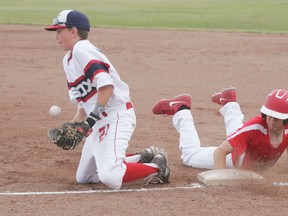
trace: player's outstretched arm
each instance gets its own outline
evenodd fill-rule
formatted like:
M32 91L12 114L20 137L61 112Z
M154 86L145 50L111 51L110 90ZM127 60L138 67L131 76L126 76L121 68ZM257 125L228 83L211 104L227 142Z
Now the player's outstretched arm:
M233 149L229 142L226 140L219 146L217 148L214 153L214 163L215 169L225 169L226 167L226 157L228 154L233 152Z

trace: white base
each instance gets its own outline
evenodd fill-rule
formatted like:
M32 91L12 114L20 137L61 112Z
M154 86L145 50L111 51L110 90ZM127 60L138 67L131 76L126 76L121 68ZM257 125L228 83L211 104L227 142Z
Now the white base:
M249 170L237 169L218 169L216 170L211 170L202 172L197 175L197 179L202 183L207 186L214 185L231 185L256 184L260 184L265 182L265 178L262 176L254 172Z

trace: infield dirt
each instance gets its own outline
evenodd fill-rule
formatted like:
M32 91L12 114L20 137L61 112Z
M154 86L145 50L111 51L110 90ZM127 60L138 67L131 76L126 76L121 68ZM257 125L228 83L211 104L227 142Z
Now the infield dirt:
M277 88L287 88L288 54L287 35L183 31L114 29L93 28L89 37L92 42L105 52L122 77L129 85L138 120L137 127L130 144L129 152L136 152L146 147L153 145L163 148L167 151L171 169L171 183L166 185L145 185L143 180L123 185L123 189L135 189L161 187L178 187L187 186L197 181L197 174L203 171L184 166L181 160L178 145L178 135L172 125L171 117L154 116L150 110L159 99L173 97L178 94L187 93L192 95L192 112L203 146L218 145L225 139L225 131L222 117L216 115L220 107L210 102L210 97L214 92L231 85L237 88L237 98L247 119L259 114L259 110L269 92ZM82 144L72 151L64 151L49 142L47 138L47 130L71 119L76 109L69 101L65 77L62 67L62 58L65 53L55 39L55 33L44 31L44 26L31 26L1 25L0 44L1 81L0 86L1 108L0 116L1 146L0 192L28 192L96 190L105 189L105 185L80 185L75 182L75 174L81 152ZM267 178L267 184L255 186L207 187L186 190L184 189L131 192L59 195L0 196L0 215L114 215L228 215L287 215L288 187L273 186L272 182L288 182L287 154L285 152L277 164L267 172L260 174ZM48 109L55 104L61 107L63 113L57 118L49 117Z

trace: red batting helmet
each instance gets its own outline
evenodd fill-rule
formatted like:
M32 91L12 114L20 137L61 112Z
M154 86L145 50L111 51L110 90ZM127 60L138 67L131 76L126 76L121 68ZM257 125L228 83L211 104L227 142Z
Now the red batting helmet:
M260 110L263 114L271 116L278 119L282 119L283 120L288 119L288 91L284 89L279 89L272 91L267 97L265 103L261 108Z

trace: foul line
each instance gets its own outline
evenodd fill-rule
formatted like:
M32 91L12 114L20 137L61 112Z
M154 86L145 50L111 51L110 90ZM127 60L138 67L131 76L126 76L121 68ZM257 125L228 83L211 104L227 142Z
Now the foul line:
M288 182L273 182L273 185L280 186L288 186Z
M101 193L110 193L129 192L137 192L156 191L174 190L179 189L192 189L199 188L203 187L199 184L197 183L193 183L189 186L175 187L157 188L153 188L129 189L124 189L112 190L106 189L100 190L96 190L76 191L62 191L56 192L58 191L52 192L9 192L9 191L0 193L0 196L18 196L37 195L57 195L76 194L82 194Z
M195 189L204 187L204 186L198 183L191 183L190 186L169 187L163 188L151 188L131 189L120 189L116 190L106 189L95 190L77 191L65 191L37 192L11 192L9 191L0 193L0 196L20 196L39 195L59 195L78 194L83 194L102 193L110 193L129 192L137 192L156 191L165 191L169 190L186 189ZM286 187L288 186L288 182L273 182L273 185L277 186Z

